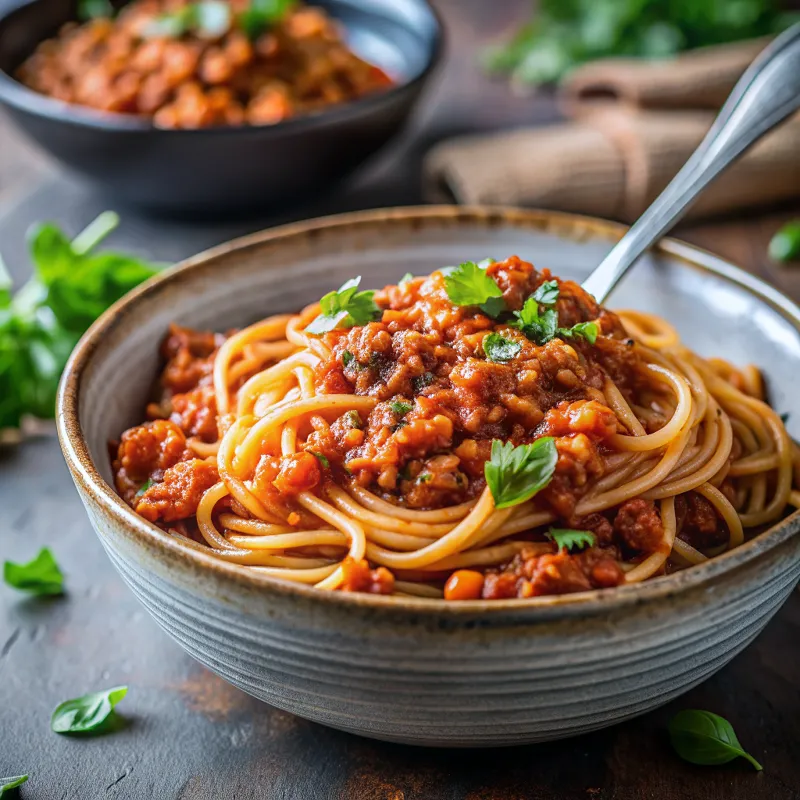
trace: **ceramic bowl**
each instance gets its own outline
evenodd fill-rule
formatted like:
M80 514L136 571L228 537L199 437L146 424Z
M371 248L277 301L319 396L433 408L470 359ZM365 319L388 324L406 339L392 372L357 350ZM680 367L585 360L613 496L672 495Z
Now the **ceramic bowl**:
M62 24L78 17L78 0L1 0L0 5L0 100L16 123L51 155L110 195L116 204L125 202L178 217L231 215L267 207L279 208L317 195L348 175L399 131L412 111L441 54L441 25L426 0L314 0L345 25L349 44L360 55L383 68L397 83L390 90L271 126L225 126L194 130L167 130L156 128L149 119L117 114L107 114L37 94L11 77L40 42L56 33Z
M98 536L119 573L160 625L194 657L239 688L275 706L330 726L379 739L422 745L477 746L518 744L574 735L617 722L660 706L711 675L747 645L780 607L800 577L800 519L794 515L735 550L689 570L638 585L557 597L464 603L323 592L273 579L193 550L137 516L113 491L106 442L142 419L148 388L158 369L157 346L171 321L220 331L302 306L358 273L371 288L461 260L517 254L564 277L583 279L624 230L619 225L556 213L430 207L351 214L276 228L223 245L178 265L127 296L98 320L74 351L63 379L58 402L58 430L67 463ZM711 255L668 239L624 280L610 305L655 311L671 319L695 350L763 366L775 408L788 411L800 394L800 361L800 310L773 289Z

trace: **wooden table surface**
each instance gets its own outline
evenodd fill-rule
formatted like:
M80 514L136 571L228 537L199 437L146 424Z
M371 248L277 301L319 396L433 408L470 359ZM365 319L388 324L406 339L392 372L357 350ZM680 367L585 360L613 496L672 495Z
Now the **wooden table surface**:
M272 709L236 690L192 660L156 626L116 575L90 528L53 436L43 435L14 450L0 450L1 557L26 561L44 544L52 547L67 575L68 595L52 600L26 599L5 587L0 587L0 775L31 774L20 796L29 800L115 798L138 800L325 800L639 800L787 800L800 797L800 595L797 591L747 650L705 683L660 710L608 730L552 744L487 751L435 751L385 744L334 731ZM552 97L519 98L482 76L474 61L478 46L510 29L528 13L528 0L438 0L451 37L446 63L409 130L347 187L319 206L292 211L285 220L349 209L419 202L419 157L431 143L456 132L554 121L558 116ZM0 248L15 278L22 280L29 271L23 244L24 229L35 220L56 218L74 232L108 204L41 157L0 116ZM679 236L725 256L800 300L800 271L771 265L764 251L770 235L797 207L680 229ZM743 761L719 768L693 767L672 753L664 730L668 719L681 708L705 708L729 718L746 748L764 764L764 773L755 773ZM275 218L202 226L148 219L123 210L124 223L114 242L163 260L176 260L229 237L282 221ZM122 731L102 738L70 739L49 732L49 716L58 701L119 683L131 687L122 707L128 724Z

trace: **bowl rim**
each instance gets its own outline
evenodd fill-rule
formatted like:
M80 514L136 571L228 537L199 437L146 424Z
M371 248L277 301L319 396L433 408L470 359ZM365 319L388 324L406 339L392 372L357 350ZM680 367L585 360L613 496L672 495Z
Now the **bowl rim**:
M169 534L137 515L102 477L95 466L81 428L79 413L81 383L93 356L109 332L146 306L148 298L179 282L182 276L204 267L216 258L268 242L291 241L339 229L450 223L495 227L501 225L540 230L569 230L617 241L627 229L626 225L587 216L554 211L505 207L439 205L402 207L351 212L282 225L240 237L208 249L165 270L133 290L102 314L81 338L71 354L59 384L56 413L57 434L68 467L79 491L88 493L138 545L155 551L155 555L171 562L180 561L189 568L232 587L338 605L345 608L443 615L450 617L495 617L499 614L547 619L605 614L615 609L671 597L705 585L752 563L800 532L800 508L738 547L691 568L636 584L571 594L520 599L458 601L322 591L313 587L274 578L241 565L225 563ZM768 284L707 251L672 238L663 238L654 250L732 283L760 299L792 323L800 336L800 307Z
M377 108L402 94L422 87L442 60L444 50L445 32L441 16L429 0L417 0L430 16L433 23L433 35L423 68L413 78L397 83L384 91L376 92L357 99L300 115L274 124L221 125L209 127L172 129L157 127L150 117L112 112L105 112L75 103L66 102L32 90L0 68L0 101L13 109L31 114L39 118L79 127L116 133L152 133L191 136L249 135L288 136L307 130L347 121ZM0 10L0 25L12 13L39 0L15 0Z

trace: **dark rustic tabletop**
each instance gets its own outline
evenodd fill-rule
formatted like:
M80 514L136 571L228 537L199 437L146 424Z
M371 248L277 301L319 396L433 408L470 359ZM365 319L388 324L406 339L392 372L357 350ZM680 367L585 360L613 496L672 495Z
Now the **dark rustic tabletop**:
M42 435L13 450L0 450L0 557L25 562L46 544L53 549L67 576L68 593L63 598L34 601L0 586L0 775L31 774L20 796L29 800L83 800L123 798L134 800L339 800L682 800L788 800L800 797L800 593L795 592L756 641L714 677L657 712L601 732L551 744L477 752L416 749L370 741L328 729L273 709L238 691L196 663L156 626L113 570L91 530L52 434ZM502 82L488 82L474 63L479 45L508 31L528 13L529 0L438 0L451 40L444 68L409 130L348 186L316 207L299 209L286 219L352 209L419 202L419 157L431 143L455 132L554 121L558 116L552 97L514 98ZM74 232L110 203L69 179L29 147L0 116L0 251L18 281L29 271L23 244L24 230L36 219L58 219ZM678 235L730 259L800 300L800 271L776 267L765 257L768 238L798 207L681 229ZM717 768L694 767L679 760L669 746L664 727L671 716L680 708L707 708L730 719L744 745L766 768L757 774L743 761ZM176 260L235 235L284 221L274 218L201 226L147 219L122 209L124 218L115 243L165 261ZM49 732L49 716L58 701L120 683L131 687L122 707L126 727L102 738L70 739Z

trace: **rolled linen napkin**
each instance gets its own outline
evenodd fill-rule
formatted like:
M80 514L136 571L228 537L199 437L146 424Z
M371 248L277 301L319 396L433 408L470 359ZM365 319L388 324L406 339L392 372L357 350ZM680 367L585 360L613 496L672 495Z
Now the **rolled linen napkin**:
M712 103L719 105L763 44L763 40L695 51L664 63L611 59L581 66L563 86L566 110L576 121L554 126L461 137L438 144L427 156L424 167L424 185L428 199L439 201L447 199L467 204L493 204L541 207L633 221L647 208L696 148L715 116ZM707 189L686 216L694 218L779 202L800 195L800 115L767 136Z

